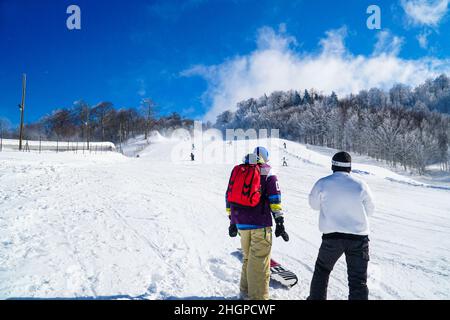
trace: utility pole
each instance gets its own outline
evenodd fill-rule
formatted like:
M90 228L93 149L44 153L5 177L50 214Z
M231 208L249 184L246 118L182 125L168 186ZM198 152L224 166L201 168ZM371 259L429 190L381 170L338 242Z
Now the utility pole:
M26 84L26 74L23 74L22 83L22 98L21 103L19 106L19 107L21 114L20 128L19 143L19 151L23 150L22 149L23 132L24 120L24 110L25 104Z

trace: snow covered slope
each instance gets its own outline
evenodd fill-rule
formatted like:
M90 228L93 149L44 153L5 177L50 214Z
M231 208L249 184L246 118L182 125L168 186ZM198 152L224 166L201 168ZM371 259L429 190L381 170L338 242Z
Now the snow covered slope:
M163 299L184 299L237 298L241 263L235 255L240 240L227 237L228 220L224 208L224 194L231 169L243 152L243 142L236 142L231 145L215 142L227 150L227 163L201 163L188 161L191 143L159 138L139 152L139 158L128 158L115 153L97 155L0 152L0 298L30 298ZM377 210L372 222L370 275L369 286L371 299L450 299L450 191L444 187L423 185L380 167L354 164L355 173L370 184L376 197ZM271 148L288 159L289 167L279 167L279 160L273 163L279 176L287 229L292 240L288 243L274 238L273 257L299 275L299 284L290 290L274 287L270 292L274 299L304 299L307 295L321 236L317 227L319 215L308 207L307 196L315 181L330 172L329 158L293 142L278 140ZM330 281L329 299L345 299L347 295L345 264L343 258L336 266ZM287 142L287 151L282 146L282 142ZM249 141L249 149L257 143Z

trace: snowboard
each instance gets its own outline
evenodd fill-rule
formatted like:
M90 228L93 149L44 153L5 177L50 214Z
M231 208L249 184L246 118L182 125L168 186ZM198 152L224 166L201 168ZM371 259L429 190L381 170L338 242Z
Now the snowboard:
M279 263L273 259L271 259L270 264L270 269L271 273L270 278L277 283L287 288L290 288L294 286L298 283L298 278L295 273L287 269ZM238 256L242 261L243 255L242 248L238 248Z
M271 279L272 279L277 282L288 288L290 288L294 286L298 283L298 279L296 275L291 271L285 268L280 264L274 260L272 258L270 264L271 275Z

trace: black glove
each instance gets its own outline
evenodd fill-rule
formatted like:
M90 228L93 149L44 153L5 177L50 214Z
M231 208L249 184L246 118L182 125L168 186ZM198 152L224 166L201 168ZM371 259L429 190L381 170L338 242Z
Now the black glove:
M276 237L282 237L285 242L289 241L289 236L285 230L284 223L284 219L281 215L280 217L275 218L276 225L275 234Z
M230 224L229 229L229 236L232 237L236 237L238 233L238 228L237 230L236 224Z

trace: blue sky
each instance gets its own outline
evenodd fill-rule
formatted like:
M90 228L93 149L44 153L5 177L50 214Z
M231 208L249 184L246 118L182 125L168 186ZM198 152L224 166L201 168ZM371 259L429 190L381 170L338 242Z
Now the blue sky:
M276 90L315 88L325 92L335 90L341 95L373 86L388 87L397 81L414 85L437 73L448 72L450 55L448 0L428 0L370 1L361 0L331 1L200 0L170 1L41 0L37 1L13 0L0 0L0 115L17 124L19 114L17 105L20 101L21 73L26 72L28 76L27 121L34 121L58 108L71 106L73 102L82 99L91 104L110 100L117 108L138 106L142 97L149 97L157 102L161 115L176 111L186 116L213 120L219 112L234 108L236 101ZM66 9L71 3L81 7L81 30L67 30L66 25ZM381 8L381 30L369 30L366 25L366 8L374 3Z

